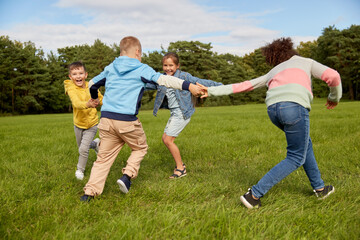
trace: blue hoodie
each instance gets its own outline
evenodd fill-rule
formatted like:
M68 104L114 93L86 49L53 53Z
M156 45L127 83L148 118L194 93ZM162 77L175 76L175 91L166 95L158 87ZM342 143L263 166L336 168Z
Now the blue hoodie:
M91 97L96 100L97 96L97 91L100 86L105 86L105 92L103 100L103 104L101 110L101 117L104 117L117 120L128 121L133 121L137 120L137 116L141 104L141 100L146 84L147 83L152 82L156 83L161 75L149 66L140 62L138 59L132 58L125 56L119 56L111 64L105 67L104 71L91 80L93 84L90 88ZM183 87L184 89L188 88L189 82L185 84L185 81Z

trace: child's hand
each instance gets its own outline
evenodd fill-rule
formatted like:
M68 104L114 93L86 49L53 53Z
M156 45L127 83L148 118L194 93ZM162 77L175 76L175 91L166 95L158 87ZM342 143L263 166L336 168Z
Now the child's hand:
M333 102L328 99L327 98L327 103L324 105L328 108L326 109L332 109L336 107L338 103L337 102Z
M190 84L189 89L190 92L195 96L201 96L203 91L203 89L201 87L194 84Z
M90 99L96 104L96 108L99 104L100 106L100 101L97 97L97 99Z
M205 98L209 96L208 95L207 87L206 87L203 85L199 83L196 83L196 85L200 87L202 89L201 98Z
M90 99L87 103L87 107L90 108L96 108L99 104L100 103L98 99Z

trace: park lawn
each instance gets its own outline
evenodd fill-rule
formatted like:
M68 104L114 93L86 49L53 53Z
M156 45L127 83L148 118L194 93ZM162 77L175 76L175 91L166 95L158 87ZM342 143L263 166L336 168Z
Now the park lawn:
M0 118L0 210L0 239L7 239L360 239L360 102L342 102L333 110L325 109L325 99L316 99L310 112L311 132L315 155L325 183L334 185L336 189L334 194L321 201L316 199L304 171L300 168L271 189L262 199L262 208L255 210L246 209L238 199L271 168L285 157L286 145L284 134L271 123L267 116L265 104L251 104L235 106L198 108L191 121L176 141L188 170L188 176L180 179L168 180L174 168L174 162L170 154L160 140L170 112L162 109L155 118L151 111L141 111L139 117L146 133L149 150L142 163L138 178L134 179L129 194L121 194L116 183L130 151L127 146L121 151L108 176L103 194L90 203L82 203L78 200L83 193L83 188L89 177L92 164L97 158L91 149L84 180L80 181L74 177L78 155L73 128L72 114L54 114L7 117Z

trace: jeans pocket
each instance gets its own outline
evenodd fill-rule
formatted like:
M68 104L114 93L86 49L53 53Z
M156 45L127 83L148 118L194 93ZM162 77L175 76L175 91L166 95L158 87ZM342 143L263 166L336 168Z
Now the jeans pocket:
M303 107L295 103L290 103L280 107L280 114L282 123L287 125L291 125L295 124L301 120L302 118L302 109Z

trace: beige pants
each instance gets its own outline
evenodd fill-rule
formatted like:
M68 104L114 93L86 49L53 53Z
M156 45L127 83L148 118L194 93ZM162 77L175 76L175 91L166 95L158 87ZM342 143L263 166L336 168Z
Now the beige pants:
M132 178L136 178L137 177L141 162L147 152L148 146L146 142L146 137L141 124L139 120L129 122L127 121L121 121L104 118L101 118L98 128L101 141L99 146L99 150L96 161L95 161L91 170L90 179L84 188L85 194L92 196L100 195L103 191L106 179L113 163L125 143L131 148L131 154L128 159L126 167L122 169L123 174L126 174Z

